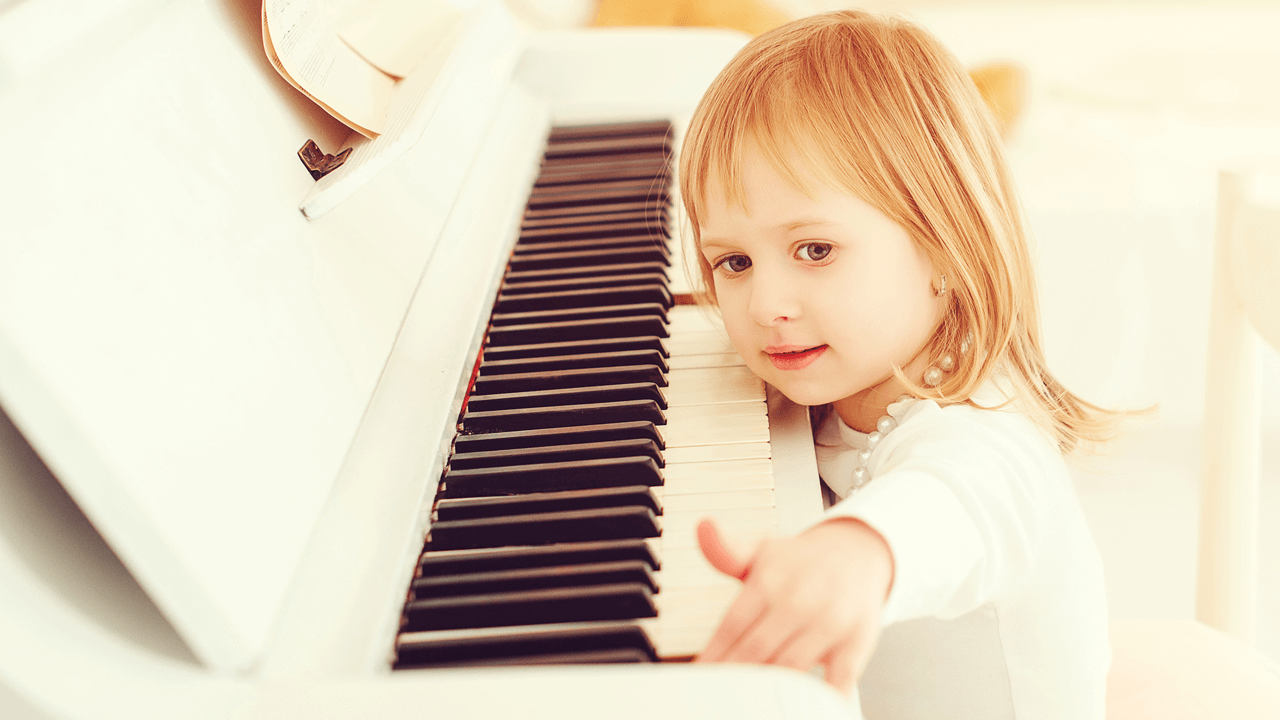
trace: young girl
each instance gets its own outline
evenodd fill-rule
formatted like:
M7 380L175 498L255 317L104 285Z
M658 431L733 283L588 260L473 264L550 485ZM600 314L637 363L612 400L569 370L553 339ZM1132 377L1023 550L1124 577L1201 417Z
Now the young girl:
M993 122L959 63L934 39L908 22L849 11L807 18L762 35L747 45L713 83L693 118L681 157L681 187L708 296L720 308L730 338L751 369L794 401L813 407L820 474L836 501L824 521L797 537L768 541L747 557L727 548L710 522L698 528L703 550L713 565L745 583L700 660L825 667L827 680L846 693L859 686L863 711L872 718L1102 718L1109 656L1101 566L1062 457L1080 443L1105 440L1117 417L1064 390L1045 367L1026 232Z

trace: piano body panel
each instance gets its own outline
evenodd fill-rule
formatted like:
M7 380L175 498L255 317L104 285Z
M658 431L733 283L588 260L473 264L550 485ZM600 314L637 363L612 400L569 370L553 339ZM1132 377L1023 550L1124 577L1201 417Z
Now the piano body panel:
M387 673L405 594L423 544L429 514L501 275L518 231L521 213L536 172L549 123L548 104L512 85L489 130L487 141L468 175L435 254L420 283L353 446L337 480L281 616L281 626L261 670L265 677L285 677ZM334 588L333 577L346 578ZM317 635L317 626L330 631Z
M8 419L0 412L0 707L0 717L38 720L98 720L134 718L230 718L250 702L250 682L214 674L201 665Z
M707 83L745 39L718 31L533 34L513 76L495 72L488 114L467 118L445 112L414 146L318 219L307 221L297 208L313 184L293 154L307 137L335 144L342 133L307 109L257 55L256 1L119 0L112 20L87 31L92 55L23 66L0 85L0 131L15 139L0 190L7 231L0 238L0 405L62 485L88 520L50 520L49 532L80 523L120 557L110 582L138 584L116 597L149 597L130 621L95 612L54 574L74 572L74 561L34 554L0 512L0 690L57 720L103 718L335 716L397 708L412 716L542 710L557 717L630 717L649 707L672 717L842 717L849 711L836 694L805 675L763 668L577 668L390 672L388 660L400 611L483 327L550 122L687 117ZM0 38L14 10L57 0L30 0L0 11ZM35 471L0 466L0 483ZM583 685L600 691L578 702Z
M247 670L261 655L291 577L367 407L411 298L488 124L485 118L455 119L439 128L451 141L410 150L327 216L309 223L297 207L313 182L294 154L317 124L298 120L291 89L261 60L261 39L245 38L242 7L259 4L137 0L84 40L99 53L72 74L65 62L37 68L5 85L1 128L14 142L0 186L7 230L0 242L0 401L203 660L216 668Z
M679 136L706 88L732 56L743 46L750 36L731 30L676 28L603 28L588 30L566 30L531 34L515 79L552 104L555 123L595 122L663 117L674 119Z
M855 703L811 675L767 666L675 664L632 666L589 666L417 671L402 671L383 681L277 682L261 688L245 720L272 720L282 717L305 717L317 720L347 720L354 717L475 718L485 719L545 717L560 720L633 720L672 719L849 720L860 716Z
M795 535L821 521L825 510L814 450L814 439L808 419L808 409L792 402L772 386L766 385L770 422L770 444L773 454L773 470L778 532L783 535Z

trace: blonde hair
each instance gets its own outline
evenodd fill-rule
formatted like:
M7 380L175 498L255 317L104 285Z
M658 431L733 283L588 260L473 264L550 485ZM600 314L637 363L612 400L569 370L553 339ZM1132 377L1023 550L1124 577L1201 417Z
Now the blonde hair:
M1068 452L1082 441L1100 443L1113 435L1120 414L1097 407L1068 392L1047 370L1041 345L1036 287L1024 223L996 127L978 92L957 60L931 35L905 20L857 11L842 11L805 18L765 33L747 44L713 82L694 114L680 157L680 186L696 246L708 191L713 182L729 203L745 204L741 163L744 147L751 143L779 175L799 190L811 193L801 176L805 171L824 184L856 195L905 228L946 281L947 303L939 327L923 350L935 361L950 353L957 363L937 387L925 387L893 368L898 378L915 396L973 405L972 395L997 373L1006 373L1014 400ZM711 268L700 252L691 252L698 260L707 301L716 302Z

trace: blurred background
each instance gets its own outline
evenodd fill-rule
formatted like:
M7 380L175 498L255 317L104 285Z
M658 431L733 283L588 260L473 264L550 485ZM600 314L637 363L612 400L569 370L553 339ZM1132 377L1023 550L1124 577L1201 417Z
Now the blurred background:
M1098 456L1081 460L1074 477L1106 565L1113 619L1193 617L1200 425L1204 394L1210 268L1217 169L1224 167L1280 167L1280 3L1130 2L871 0L856 6L902 13L937 34L969 68L1004 62L1023 69L1015 91L1023 104L1005 139L1031 223L1039 265L1045 340L1051 365L1068 387L1103 405L1136 408L1158 403L1159 413ZM789 18L854 5L828 0L770 0L766 2L618 2L610 0L508 0L533 25L546 28L604 25L719 25L756 33ZM1265 360L1258 649L1280 661L1280 357L1268 350Z

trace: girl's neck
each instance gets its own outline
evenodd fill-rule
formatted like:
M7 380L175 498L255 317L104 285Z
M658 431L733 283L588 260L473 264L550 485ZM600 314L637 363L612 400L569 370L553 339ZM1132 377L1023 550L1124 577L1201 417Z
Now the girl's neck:
M905 389L900 381L893 375L880 383L857 394L834 402L833 408L847 426L861 432L868 433L876 429L878 420L886 415L888 406L894 402L903 394Z
M887 415L887 407L907 392L906 388L896 375L890 374L886 379L858 393L832 403L834 410L846 425L861 432L868 433L876 429L879 419ZM928 364L927 354L922 351L913 358L903 369L905 375L910 378L921 378Z

